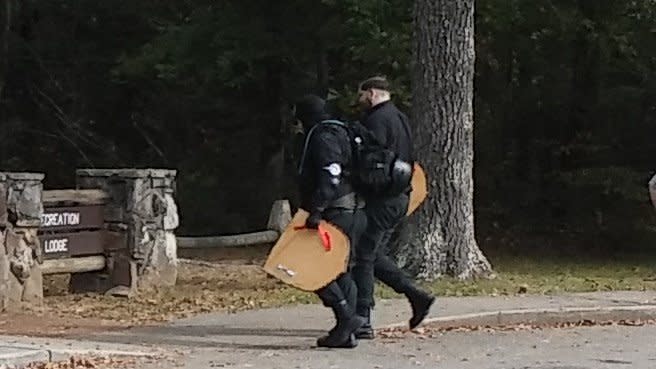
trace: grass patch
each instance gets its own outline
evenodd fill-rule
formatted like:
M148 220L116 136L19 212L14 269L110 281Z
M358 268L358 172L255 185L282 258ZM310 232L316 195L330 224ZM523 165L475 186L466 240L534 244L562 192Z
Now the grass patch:
M497 278L490 280L462 281L446 278L430 283L421 283L439 296L460 296L534 294L551 294L581 292L629 290L651 290L656 289L656 260L652 257L632 257L625 260L577 260L545 257L540 259L503 256L492 260L494 268L497 273ZM392 297L394 292L381 287L381 296Z
M183 264L179 269L178 284L174 287L151 291L131 300L95 294L73 295L65 293L66 279L61 277L49 279L46 288L48 292L44 308L37 313L68 319L89 318L105 320L131 325L145 324L209 312L226 311L231 312L252 309L319 302L315 295L291 288L266 275L259 267L267 251L264 247L258 254L243 258L237 254L231 264L212 267ZM596 260L567 258L533 258L501 255L490 257L498 278L490 280L460 281L447 278L422 284L439 296L489 296L527 294L556 294L568 292L611 291L616 290L656 290L656 258L651 256L616 259L609 258ZM402 297L380 284L376 291L377 297L390 298Z

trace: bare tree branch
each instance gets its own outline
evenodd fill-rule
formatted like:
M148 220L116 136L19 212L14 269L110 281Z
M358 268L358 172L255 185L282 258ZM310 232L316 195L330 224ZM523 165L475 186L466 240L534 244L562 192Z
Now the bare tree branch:
M72 120L54 100L44 92L40 89L33 85L33 89L38 92L38 94L48 102L51 108L55 110L55 114L59 120L65 127L69 131L80 139L82 142L99 150L103 150L103 145L97 140L93 140L86 137L82 134L84 130L82 128L80 124L79 125L80 120ZM93 138L92 134L87 133L87 136L91 136Z
M133 113L131 117L132 124L135 128L141 135L146 141L150 147L154 149L159 156L161 157L164 162L164 163L168 163L168 160L163 152L155 143L143 128L141 128L137 121Z
M76 132L74 129L71 129L71 125L66 114L49 96L39 89L33 86L33 90L37 91L49 104L51 108L55 110L55 114L65 127L67 127L72 131ZM89 157L79 145L72 139L60 128L56 127L55 129L60 137L65 141L69 143L80 155L83 159L91 168L95 167L92 161ZM35 102L41 106L41 107L46 108L37 98Z

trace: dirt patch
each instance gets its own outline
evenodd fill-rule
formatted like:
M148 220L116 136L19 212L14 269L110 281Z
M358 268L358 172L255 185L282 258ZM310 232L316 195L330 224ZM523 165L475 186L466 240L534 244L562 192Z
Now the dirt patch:
M69 336L93 332L125 329L133 326L156 325L166 323L172 319L213 312L232 312L257 308L272 307L293 303L317 302L315 295L295 290L268 276L261 268L268 251L268 247L233 249L228 253L223 250L211 252L205 251L190 256L202 257L204 265L180 263L177 286L148 291L132 299L94 294L70 294L67 290L69 277L64 275L48 276L44 281L44 306L23 311L19 313L0 313L0 334L20 334L38 336ZM221 260L220 265L206 260Z
M226 264L211 266L180 264L178 282L176 286L146 292L132 299L94 294L63 294L46 297L43 312L66 318L86 318L103 319L130 325L149 324L187 316L198 313L220 311L228 311L232 312L245 309L270 306L279 301L279 297L292 290L275 280L268 277L257 265L232 265Z
M28 313L4 313L0 314L0 334L11 335L41 336L48 337L62 337L89 333L101 331L112 331L124 329L128 327L128 325L102 319L82 318L59 316L46 312L40 313L35 311Z

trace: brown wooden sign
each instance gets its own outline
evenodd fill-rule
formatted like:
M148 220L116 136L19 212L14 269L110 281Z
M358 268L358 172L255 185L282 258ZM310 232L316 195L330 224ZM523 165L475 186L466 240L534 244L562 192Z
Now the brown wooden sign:
M108 230L103 230L102 234L103 236L103 241L105 252L113 252L127 249L128 240L126 232L120 232Z
M44 259L54 259L100 255L104 255L127 247L127 232L118 232L107 230L105 226L105 207L104 202L107 196L104 192L93 190L86 191L70 190L55 190L51 191L44 191L44 210L42 215L39 236Z
M101 230L97 231L90 231L70 233L64 233L42 234L40 237L44 259L93 255L103 254L105 250L104 245L104 231Z
M45 208L41 218L41 222L40 231L52 231L88 229L98 229L103 227L104 221L102 204L92 206L60 207L51 207Z
M65 233L51 233L39 235L44 259L51 259L95 255L99 255L127 248L127 234L124 232L114 232L106 230L98 230L94 231L88 231Z

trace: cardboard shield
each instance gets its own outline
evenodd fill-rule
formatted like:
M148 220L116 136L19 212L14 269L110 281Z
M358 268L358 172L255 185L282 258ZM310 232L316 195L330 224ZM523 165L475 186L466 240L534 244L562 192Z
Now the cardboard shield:
M315 291L325 286L346 271L349 257L350 245L347 236L334 226L322 220L318 230L312 230L303 228L309 214L303 210L299 210L285 230L270 252L263 268L269 274L285 283L305 291Z
M408 208L407 215L408 216L414 212L421 204L427 196L428 191L427 186L427 179L424 171L422 167L415 161L414 170L411 182L412 189L410 193L409 204Z

